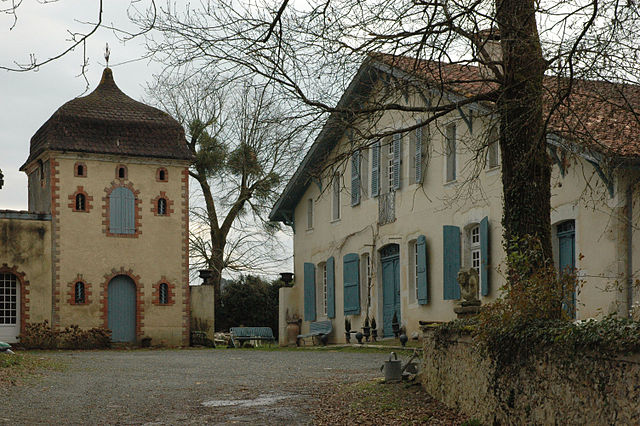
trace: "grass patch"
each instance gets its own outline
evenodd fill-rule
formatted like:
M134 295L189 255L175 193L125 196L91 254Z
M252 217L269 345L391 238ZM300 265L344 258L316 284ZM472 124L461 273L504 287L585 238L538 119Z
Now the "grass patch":
M385 384L381 378L369 381L347 384L331 387L322 391L320 405L314 412L316 416L313 423L318 425L349 424L398 425L427 424L460 425L469 420L457 412L448 408L428 395L418 383L403 383Z
M0 353L0 388L11 385L15 385L44 371L63 371L65 364L61 361L48 358L34 354L23 353L9 354Z

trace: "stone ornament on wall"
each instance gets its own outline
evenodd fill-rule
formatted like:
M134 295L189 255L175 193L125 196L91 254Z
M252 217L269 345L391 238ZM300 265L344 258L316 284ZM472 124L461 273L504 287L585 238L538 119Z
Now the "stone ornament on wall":
M458 273L457 280L460 286L462 299L454 309L454 311L458 316L458 318L463 318L479 314L481 302L478 298L479 286L479 276L477 271L473 267L466 270L461 269Z

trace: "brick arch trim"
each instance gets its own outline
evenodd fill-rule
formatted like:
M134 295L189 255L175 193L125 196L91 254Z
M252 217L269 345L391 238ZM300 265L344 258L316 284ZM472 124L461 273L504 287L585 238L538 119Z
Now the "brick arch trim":
M124 275L129 277L134 282L136 289L136 336L139 340L142 336L142 332L144 316L144 311L143 288L139 275L135 275L131 269L126 270L121 266L119 270L114 268L108 273L104 275L105 280L100 291L100 295L101 313L100 317L103 323L104 328L108 328L108 286L112 279L117 276Z
M105 195L102 199L103 203L103 211L102 215L103 219L103 230L104 234L110 237L137 238L142 233L141 228L142 209L140 195L140 191L135 189L131 182L126 183L113 181L110 186L104 189ZM123 187L129 189L133 194L135 198L134 204L135 216L135 232L132 234L115 234L110 232L110 196L113 190L119 187Z
M4 262L0 268L0 273L10 273L17 277L20 284L20 333L24 333L25 331L26 324L30 318L29 311L30 306L29 303L29 295L30 291L29 286L29 281L25 279L25 273L19 271L16 265L10 267Z

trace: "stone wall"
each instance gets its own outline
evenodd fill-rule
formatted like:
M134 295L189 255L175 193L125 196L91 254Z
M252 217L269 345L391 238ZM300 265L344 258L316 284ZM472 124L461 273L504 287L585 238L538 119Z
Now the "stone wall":
M470 336L460 335L451 336L448 345L435 345L433 329L427 326L423 328L424 355L422 379L424 388L430 395L476 419L488 424L636 424L640 414L640 354L612 359L595 353L575 353L570 356L549 352L541 356L531 357L524 363L499 368L478 350Z

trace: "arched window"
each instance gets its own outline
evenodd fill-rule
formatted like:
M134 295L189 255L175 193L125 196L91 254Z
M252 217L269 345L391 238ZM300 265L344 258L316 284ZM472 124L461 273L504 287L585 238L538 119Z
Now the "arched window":
M159 303L162 304L168 304L169 302L169 293L168 284L164 283L161 283L159 287Z
M74 294L74 299L76 304L84 304L86 301L85 290L85 286L84 282L80 281L79 281L75 283Z
M157 202L157 211L158 215L166 215L167 211L166 213L167 202L165 198L159 198Z
M110 222L109 231L114 234L133 234L136 232L135 225L135 197L132 191L127 188L122 187L118 187L113 190L109 196L109 217Z
M126 166L122 165L118 165L116 169L116 177L119 179L127 179L127 170Z
M86 198L84 194L80 193L76 195L75 200L75 210L78 211L85 211L86 209Z
M157 181L162 182L167 182L168 180L168 173L166 169L164 168L158 168L157 171L157 176L156 174Z
M87 175L87 169L85 164L81 162L77 162L74 166L74 176L77 177L86 177Z

